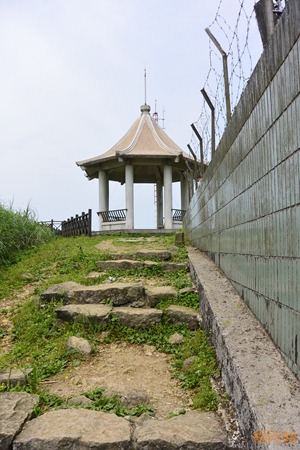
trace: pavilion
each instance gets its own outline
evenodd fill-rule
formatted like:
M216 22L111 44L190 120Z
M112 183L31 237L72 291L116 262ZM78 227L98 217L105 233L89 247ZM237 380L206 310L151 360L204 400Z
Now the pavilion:
M192 158L170 139L163 129L159 126L157 112L150 116L150 106L145 104L141 106L141 114L128 131L110 150L98 156L85 160L76 163L85 173L89 180L96 178L99 180L99 205L100 231L111 230L134 230L134 183L150 183L156 186L157 229L175 230L181 227L184 214L190 201L191 193L187 173L196 164L200 172L202 164ZM109 180L125 184L125 208L120 210L109 210ZM181 202L181 210L172 209L172 182L180 182Z

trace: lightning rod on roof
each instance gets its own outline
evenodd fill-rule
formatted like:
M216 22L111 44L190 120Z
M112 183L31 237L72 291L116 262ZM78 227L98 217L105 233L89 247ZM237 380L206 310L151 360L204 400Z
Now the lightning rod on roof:
M145 105L147 104L146 97L146 67L144 70L144 87L145 101Z

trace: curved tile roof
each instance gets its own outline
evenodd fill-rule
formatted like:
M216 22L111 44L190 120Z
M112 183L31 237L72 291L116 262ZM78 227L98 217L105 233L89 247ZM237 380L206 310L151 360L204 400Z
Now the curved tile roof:
M141 106L141 115L133 124L125 135L108 151L96 157L77 162L76 164L84 169L89 166L99 165L103 162L124 156L132 158L137 157L167 158L181 156L185 159L193 159L175 143L170 138L158 124L156 120L150 115L150 106L145 104Z

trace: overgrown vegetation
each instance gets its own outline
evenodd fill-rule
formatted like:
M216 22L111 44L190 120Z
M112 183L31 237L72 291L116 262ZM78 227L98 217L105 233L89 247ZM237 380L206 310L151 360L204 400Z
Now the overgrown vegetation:
M51 395L41 387L41 382L69 367L83 363L83 355L66 349L66 340L73 335L88 339L96 350L103 340L101 333L106 330L104 343L123 341L138 345L147 344L154 345L158 350L171 355L174 368L174 375L182 381L183 387L192 391L194 407L204 410L215 410L218 402L217 395L211 386L210 378L218 375L214 352L203 330L192 332L181 326L176 326L166 323L153 326L147 329L134 329L123 327L115 320L105 329L94 324L62 323L56 319L55 309L60 304L52 302L40 308L39 303L39 295L52 284L68 281L74 281L84 284L92 283L85 278L88 273L95 270L97 261L111 258L112 254L105 249L105 240L113 238L101 236L92 238L83 237L73 238L59 238L26 251L15 265L0 268L0 298L5 298L9 301L26 287L31 286L32 292L23 302L11 308L5 306L6 302L2 301L1 315L14 323L12 329L0 324L0 342L10 336L11 344L8 352L0 357L0 368L32 367L34 371L26 390L39 393L40 401L36 414L40 414L50 408L66 407L65 399ZM133 271L108 271L101 273L94 283L106 282L110 279L121 281L139 278L147 280L155 279L155 284L170 285L178 289L191 286L190 276L184 271L164 272L158 267L154 269L140 269ZM135 410L129 411L115 399L105 399L100 391L87 394L96 398L93 407L116 412L121 415L138 415L144 412L150 412L142 405ZM178 297L177 304L197 308L199 300L196 294L187 293ZM167 250L174 246L174 235L163 235L156 238L153 243L154 248L157 242ZM170 335L179 331L185 338L184 344L172 344L168 342ZM182 262L186 257L185 248L180 248L177 252L177 260ZM125 235L113 237L117 250L120 242L123 246ZM184 362L191 356L195 357L189 367L185 367ZM163 309L171 303L165 300L158 306ZM131 242L130 252L135 244Z
M34 213L32 212L28 206L25 211L14 211L11 207L7 208L0 203L0 267L16 262L20 257L21 253L31 248L36 247L54 238L53 232L49 228L42 226L36 222Z

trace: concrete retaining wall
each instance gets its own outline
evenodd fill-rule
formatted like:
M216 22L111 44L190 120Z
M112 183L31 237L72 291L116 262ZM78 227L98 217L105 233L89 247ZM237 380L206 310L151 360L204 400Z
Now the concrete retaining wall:
M205 252L216 262L263 325L282 354L289 366L300 379L300 182L300 75L300 0L289 0L272 36L252 75L199 188L193 198L185 216L184 225L188 238L194 246Z

